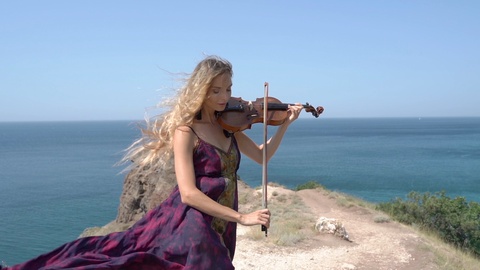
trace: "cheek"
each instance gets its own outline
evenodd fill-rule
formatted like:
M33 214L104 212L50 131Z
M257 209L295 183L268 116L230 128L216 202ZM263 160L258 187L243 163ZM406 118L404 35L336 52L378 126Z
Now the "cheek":
M205 100L208 100L212 95L212 91L208 91L205 96Z
M206 98L205 103L209 105L209 106L213 106L216 103L217 99L217 95L212 94Z

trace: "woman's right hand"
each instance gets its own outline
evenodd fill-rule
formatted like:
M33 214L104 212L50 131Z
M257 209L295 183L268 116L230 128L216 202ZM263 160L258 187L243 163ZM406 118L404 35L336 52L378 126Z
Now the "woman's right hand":
M270 222L270 211L267 209L261 209L248 214L242 214L239 223L242 225L250 226L255 225L263 225L269 228Z

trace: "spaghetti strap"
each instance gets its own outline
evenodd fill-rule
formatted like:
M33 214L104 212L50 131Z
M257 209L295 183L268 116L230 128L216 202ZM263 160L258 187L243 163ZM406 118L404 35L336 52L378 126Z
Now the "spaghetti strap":
M229 138L230 137L234 134L230 132L224 129L223 128L223 132L225 136L225 137ZM201 140L201 139L198 135L193 128L194 127L188 126L187 127L191 129L194 134L195 134L197 138Z
M187 127L191 129L191 130L195 135L199 140L200 138L197 134L193 128L194 127L188 126Z

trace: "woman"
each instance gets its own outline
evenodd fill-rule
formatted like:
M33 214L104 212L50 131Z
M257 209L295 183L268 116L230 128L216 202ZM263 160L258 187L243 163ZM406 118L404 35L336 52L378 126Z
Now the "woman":
M262 145L258 145L242 132L231 134L224 131L217 120L218 112L224 110L231 95L232 79L233 73L231 63L218 57L208 57L199 63L171 105L171 110L161 115L154 122L148 122L143 132L144 136L132 145L124 159L133 161L134 166L141 166L154 171L160 170L165 173L175 173L177 184L169 197L157 207L150 211L127 231L102 236L79 238L33 260L12 267L11 269L188 269L233 269L232 261L234 256L236 240L236 224L249 225L264 225L268 228L270 224L270 213L267 208L244 214L238 212L237 173L240 161L240 152L257 162L262 163ZM297 119L303 106L290 106L288 119L267 142L268 147L267 159L271 158L277 149L287 128L291 122Z

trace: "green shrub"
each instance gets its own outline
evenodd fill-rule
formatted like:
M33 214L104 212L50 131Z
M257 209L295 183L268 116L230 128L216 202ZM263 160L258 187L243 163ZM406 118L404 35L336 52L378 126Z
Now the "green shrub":
M313 181L309 181L303 184L298 185L295 190L297 191L306 189L310 189L323 188L323 186L317 182L312 180Z
M445 192L438 192L434 194L427 193L421 194L414 192L408 194L406 201L398 198L389 202L377 204L377 209L387 213L398 221L409 225L414 224L422 228L432 231L440 236L443 240L475 255L480 258L480 204L473 202L467 202L464 197L457 197L453 199L446 196Z

